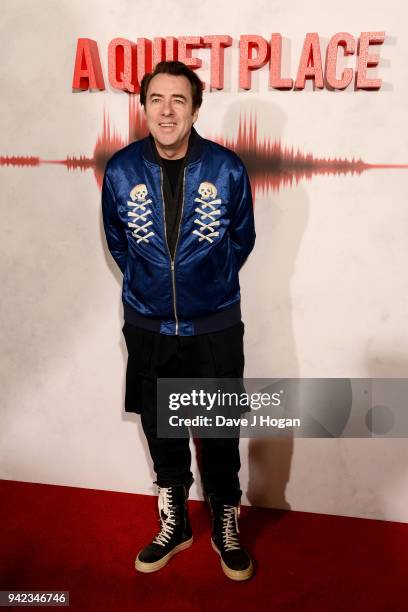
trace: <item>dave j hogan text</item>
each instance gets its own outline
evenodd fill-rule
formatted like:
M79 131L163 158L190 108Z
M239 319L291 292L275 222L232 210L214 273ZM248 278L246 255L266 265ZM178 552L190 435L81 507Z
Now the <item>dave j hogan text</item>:
M169 417L169 423L171 427L236 427L240 426L247 427L271 427L280 429L297 427L301 427L301 419L297 418L278 418L267 415L253 414L250 419L243 417L230 418L220 415L213 417L199 415L192 418L179 417L178 415L173 415Z

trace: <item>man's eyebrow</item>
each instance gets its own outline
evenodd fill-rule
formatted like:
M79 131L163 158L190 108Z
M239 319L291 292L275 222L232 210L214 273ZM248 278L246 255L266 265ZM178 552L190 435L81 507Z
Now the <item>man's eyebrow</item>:
M187 97L182 94L177 94L177 93L175 94L171 94L172 97L182 98L183 100L187 101ZM163 95L158 93L152 93L148 95L150 98L153 97L159 97L163 98Z

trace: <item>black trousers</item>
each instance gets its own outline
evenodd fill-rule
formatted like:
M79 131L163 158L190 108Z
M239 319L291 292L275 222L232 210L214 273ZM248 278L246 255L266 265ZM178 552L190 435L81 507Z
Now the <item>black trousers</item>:
M126 382L125 411L140 413L142 426L146 437L157 478L156 483L162 487L183 484L189 488L194 480L191 470L191 454L188 438L159 438L157 434L157 378L243 378L244 358L243 346L244 326L242 322L227 329L212 333L193 336L170 336L136 327L125 321L123 331L128 351ZM239 429L236 437L222 438L201 438L198 443L202 447L198 457L204 494L214 493L226 503L236 505L242 495L238 474L240 467L239 442Z

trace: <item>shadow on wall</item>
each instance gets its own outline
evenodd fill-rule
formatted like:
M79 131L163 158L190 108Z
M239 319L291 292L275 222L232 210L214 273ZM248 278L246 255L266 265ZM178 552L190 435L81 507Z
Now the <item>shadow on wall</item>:
M408 455L408 416L406 408L406 402L408 382L408 366L407 349L403 339L393 338L388 333L386 338L371 338L367 345L365 360L367 375L371 380L370 415L366 415L365 423L377 438L370 440L370 450L375 471L375 518L380 517L389 520L407 522L406 503L406 490ZM395 534L390 534L389 540L395 548L400 547L400 541L395 541Z
M299 374L292 318L292 311L298 307L292 300L290 286L302 237L308 220L309 205L305 191L299 186L285 187L278 193L255 193L255 218L257 237L255 248L244 267L242 276L242 301L246 327L245 341L246 347L246 377L283 378L288 377L297 378ZM294 446L293 436L283 438L250 439L248 446L248 484L247 497L252 505L282 509L290 509L285 493L289 479ZM264 138L283 141L286 117L282 109L275 104L257 101L239 102L232 105L225 118L222 133L228 135L236 134L240 116L256 116L258 139L261 143ZM275 166L270 172L281 172L281 168Z
M370 381L370 404L365 415L365 423L367 427L373 434L378 436L404 438L408 437L408 416L406 408L406 400L408 389L408 361L404 355L407 349L402 348L402 356L386 355L383 346L376 347L371 339L367 353L366 367ZM376 339L377 344L381 344L381 340ZM387 345L391 341L387 339Z
M408 367L407 348L403 347L400 355L396 355L395 347L389 346L394 341L387 338L388 347L380 346L381 340L377 339L371 341L366 352L366 362L367 376L370 378L408 378Z

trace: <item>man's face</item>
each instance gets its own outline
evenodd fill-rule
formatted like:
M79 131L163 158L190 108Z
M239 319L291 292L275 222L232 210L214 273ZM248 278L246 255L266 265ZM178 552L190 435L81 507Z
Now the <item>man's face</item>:
M166 74L158 74L150 81L146 97L145 112L148 127L155 141L159 153L162 157L176 159L184 156L187 150L191 128L198 116L198 107L193 113L191 86L189 80L183 75L177 76Z

